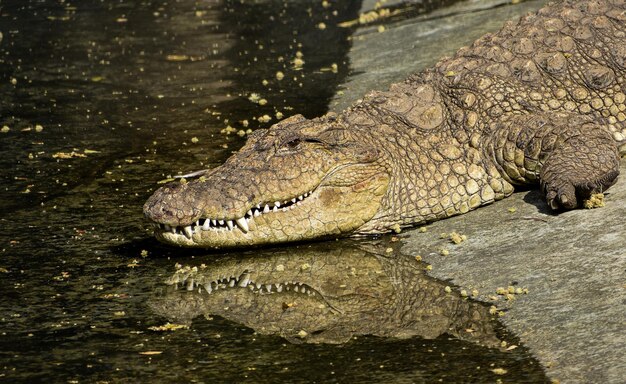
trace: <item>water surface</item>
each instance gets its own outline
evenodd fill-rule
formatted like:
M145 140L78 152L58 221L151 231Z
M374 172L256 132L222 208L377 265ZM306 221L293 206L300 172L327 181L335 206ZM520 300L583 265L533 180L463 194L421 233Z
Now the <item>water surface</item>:
M328 8L319 1L176 1L136 0L100 1L4 0L0 9L0 127L6 126L0 134L0 269L0 382L138 382L149 376L154 382L346 382L370 382L495 381L500 377L491 370L503 367L515 381L546 381L541 368L522 346L512 352L443 334L433 340L355 334L346 344L298 344L276 334L259 331L221 315L196 317L189 328L168 332L150 330L167 322L171 318L150 305L162 292L177 263L194 265L218 263L224 258L250 258L251 252L232 252L222 255L180 250L158 245L150 236L141 213L141 205L163 178L217 165L244 143L246 131L261 128L297 112L309 117L324 114L335 91L349 73L350 28L338 27L339 22L357 19L360 2L331 2ZM253 252L260 259L280 253L311 254L308 244ZM374 254L385 254L389 239L375 240ZM515 344L516 337L499 328L498 337ZM354 246L347 240L330 245L341 251Z

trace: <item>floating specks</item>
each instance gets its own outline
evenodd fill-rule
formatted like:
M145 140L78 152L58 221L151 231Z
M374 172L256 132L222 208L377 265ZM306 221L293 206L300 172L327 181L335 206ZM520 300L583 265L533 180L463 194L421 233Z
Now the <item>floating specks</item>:
M160 332L170 331L174 331L182 329L188 329L189 327L188 325L178 324L173 324L169 322L165 324L160 326L152 326L148 328L150 330Z
M494 374L499 375L505 375L508 371L506 369L502 368L494 368L491 370Z
M4 125L1 129L0 127L0 132L3 133L7 133L11 130L10 129L7 125Z
M253 103L259 103L260 99L261 101L261 96L257 93L252 93L248 96L248 100Z
M168 61L177 62L185 61L189 60L189 56L185 55L174 54L170 54L166 56L166 60Z
M72 152L58 152L52 155L53 158L58 159L64 159L79 158L83 158L87 157L84 153L80 153L75 151L70 151Z
M139 352L139 354L144 355L159 355L163 353L163 351L142 351L144 352Z
M277 71L275 75L275 76L278 81L283 80L284 76L284 73L280 71Z

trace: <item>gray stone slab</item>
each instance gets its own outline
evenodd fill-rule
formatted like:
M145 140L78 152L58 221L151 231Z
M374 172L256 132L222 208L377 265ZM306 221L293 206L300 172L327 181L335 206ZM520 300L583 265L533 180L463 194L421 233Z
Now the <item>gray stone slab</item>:
M470 44L485 33L498 30L506 20L512 19L539 8L547 1L529 1L514 5L502 6L508 2L501 0L488 0L486 1L465 1L413 19L393 24L386 24L384 33L378 32L377 26L366 27L358 31L353 37L353 46L349 55L352 73L331 103L331 110L338 111L345 109L370 90L385 90L392 83L404 80L408 74L422 70L434 64L442 57L452 55L458 48Z
M461 289L478 290L480 298L506 310L503 321L537 357L547 369L549 375L564 382L595 383L623 383L626 376L626 212L626 178L622 177L606 196L606 207L592 210L576 210L555 215L550 212L538 191L524 192L469 213L428 225L427 232L409 231L403 251L411 254L420 255L433 267L430 275L442 279L449 279ZM529 294L514 295L514 300L508 301L496 293L497 288L512 286L529 289ZM466 235L468 239L456 246L440 234L453 231ZM449 255L441 256L440 249L448 249ZM622 159L621 169L626 171L626 160ZM490 300L494 296L499 297L497 301Z
M404 252L421 256L433 266L432 275L441 279L449 279L461 289L478 290L480 299L491 302L504 311L503 321L540 360L550 376L564 383L623 383L626 376L626 179L623 175L606 197L607 207L593 210L578 210L555 215L549 212L538 191L516 193L509 198L467 214L431 224L423 234L415 229L404 233ZM408 74L425 68L486 32L498 30L503 21L541 7L543 1L531 1L520 4L492 8L493 2L470 1L442 10L437 14L385 26L386 30L379 34L374 27L357 32L350 56L353 74L333 102L332 110L342 110L371 89L386 89L390 83L403 80ZM497 288L510 286L528 289L528 294L516 295L509 301L496 294ZM440 233L449 233L454 231L464 234L469 238L457 246L440 237ZM440 254L442 247L449 251L448 257ZM626 172L626 160L622 160L621 170Z

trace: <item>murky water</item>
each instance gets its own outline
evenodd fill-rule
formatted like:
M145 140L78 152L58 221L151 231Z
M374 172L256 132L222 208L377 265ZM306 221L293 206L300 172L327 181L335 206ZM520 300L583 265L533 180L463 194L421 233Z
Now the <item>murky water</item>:
M440 334L414 319L410 324L390 321L386 328L368 329L368 315L357 311L348 322L337 320L347 332L333 334L331 325L314 332L320 345L299 333L305 322L281 323L282 315L259 323L266 311L230 317L223 303L237 299L254 309L268 305L309 318L312 297L223 290L216 298L220 307L203 308L182 319L176 309L198 293L173 290L164 283L175 273L175 264L206 265L207 271L224 270L252 260L288 263L315 265L316 255L357 254L347 266L359 271L359 258L393 266L386 248L393 247L393 256L410 260L388 239L356 243L349 241L218 255L173 249L156 244L145 227L140 207L161 180L175 174L215 166L244 143L246 131L268 126L279 119L296 113L312 116L324 113L337 87L349 73L347 58L351 29L338 27L337 22L356 19L361 2L323 2L150 0L82 1L3 0L0 4L0 176L0 290L0 382L134 382L150 377L153 382L346 382L481 382L498 380L493 368L507 369L506 380L536 382L547 380L537 362L521 347L507 352L493 343L493 336L515 345L515 337L490 320L483 324L492 342L475 337L477 329L427 340ZM400 306L387 318L396 320L424 310L425 306ZM406 281L425 281L438 292L446 285L418 274ZM173 331L158 330L167 320L191 326ZM456 309L469 300L451 295L445 300ZM336 297L311 283L318 296ZM359 293L377 294L368 287L359 287ZM487 310L476 303L471 305L479 314ZM341 279L336 270L322 275Z

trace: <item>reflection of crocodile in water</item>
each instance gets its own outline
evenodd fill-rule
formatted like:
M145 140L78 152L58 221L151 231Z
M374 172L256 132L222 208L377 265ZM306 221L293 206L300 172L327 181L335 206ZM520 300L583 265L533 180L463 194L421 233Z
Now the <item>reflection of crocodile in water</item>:
M393 257L375 254L360 247L341 247L319 244L310 248L297 251L279 250L270 258L249 257L245 259L219 260L206 267L181 267L168 280L168 284L177 286L152 300L151 305L156 312L177 322L188 323L195 317L201 315L217 315L245 325L262 334L277 334L293 342L326 343L342 343L357 335L372 335L401 338L417 336L430 339L445 333L494 348L500 344L494 329L497 324L485 305L446 291L444 283L425 275L423 265L414 259L400 255Z
M197 172L194 180L162 186L145 204L144 212L154 223L158 240L182 246L221 247L282 242L343 235L380 233L459 214L510 195L517 184L540 184L552 209L571 209L579 206L594 193L603 191L614 183L619 172L619 150L626 152L626 6L622 0L595 0L591 1L564 1L508 24L499 33L486 35L454 56L384 92L371 92L363 101L340 114L308 120L296 115L266 130L257 130L239 152L215 170Z

